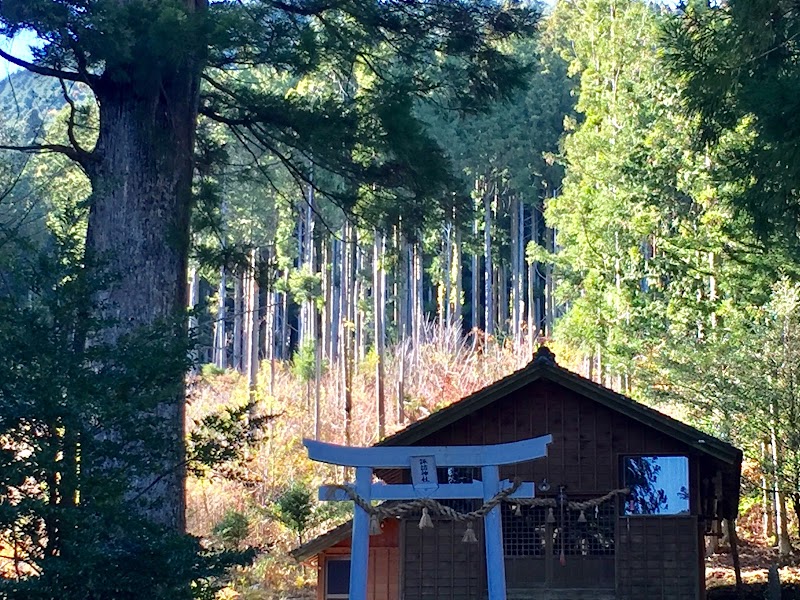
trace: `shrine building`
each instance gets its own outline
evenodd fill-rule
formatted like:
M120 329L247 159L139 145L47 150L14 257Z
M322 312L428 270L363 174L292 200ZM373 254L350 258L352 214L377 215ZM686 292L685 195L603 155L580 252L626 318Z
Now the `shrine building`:
M516 503L510 498L500 504L505 585L508 600L701 600L705 598L704 551L706 536L719 534L722 518L733 523L737 517L742 452L731 445L556 365L552 352L542 347L528 366L398 432L375 446L471 446L499 444L552 435L545 458L500 467L500 478L533 482L536 498ZM487 567L483 528L478 522L468 535L465 523L430 513L433 527L420 528L420 511L382 520L380 534L370 536L367 593L368 600L487 600ZM348 598L352 520L314 539L291 552L298 561L315 561L318 571L317 600L342 600ZM437 480L446 484L480 481L481 469L476 467L438 468ZM387 484L412 482L409 469L378 469L374 473ZM482 499L440 501L463 514L482 506Z

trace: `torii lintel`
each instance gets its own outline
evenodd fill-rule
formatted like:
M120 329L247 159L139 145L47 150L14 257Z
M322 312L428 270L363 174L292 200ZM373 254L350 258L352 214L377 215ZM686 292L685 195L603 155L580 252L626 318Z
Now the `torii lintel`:
M474 446L396 446L350 447L304 439L302 443L306 446L310 460L349 467L391 468L409 468L411 456L433 456L438 466L459 467L471 467L514 464L547 456L547 445L553 442L551 434L515 442Z

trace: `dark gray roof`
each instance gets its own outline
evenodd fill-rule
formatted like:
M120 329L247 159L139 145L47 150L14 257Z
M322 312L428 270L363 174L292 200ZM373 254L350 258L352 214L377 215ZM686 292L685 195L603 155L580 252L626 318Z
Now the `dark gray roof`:
M742 452L732 445L614 391L593 382L557 365L550 350L543 346L537 352L533 360L527 366L407 427L376 445L410 445L525 386L542 379L557 383L607 407L653 428L727 464L736 465L741 461Z

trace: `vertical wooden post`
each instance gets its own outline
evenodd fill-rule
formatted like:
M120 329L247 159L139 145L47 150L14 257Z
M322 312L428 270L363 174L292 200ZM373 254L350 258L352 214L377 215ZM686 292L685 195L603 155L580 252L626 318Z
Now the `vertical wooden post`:
M738 541L735 522L735 519L727 519L729 540L734 568L736 588L737 595L740 599L744 597L744 589L742 579L740 562L738 548Z
M369 559L369 514L356 503L354 510L351 550L351 561L349 595L350 600L367 600L367 582ZM355 492L368 503L371 498L372 468L368 467L356 467Z
M484 518L484 531L488 588L488 600L506 600L506 587L502 532L501 510L499 505L493 508ZM482 474L484 501L490 500L499 490L499 466L482 466Z

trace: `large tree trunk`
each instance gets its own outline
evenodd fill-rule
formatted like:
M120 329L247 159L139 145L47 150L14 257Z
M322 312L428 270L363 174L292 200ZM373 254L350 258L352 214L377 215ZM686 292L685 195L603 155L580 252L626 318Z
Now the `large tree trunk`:
M101 299L114 323L104 330L104 341L114 343L121 335L162 320L183 319L186 300L187 266L195 133L202 64L188 62L180 68L164 74L148 87L122 83L122 73L106 73L94 89L99 106L99 125L98 140L87 169L93 192L88 222L86 249L89 259L101 261L116 278L107 287ZM136 439L129 440L148 468L142 475L130 477L127 497L137 499L134 508L149 520L167 529L181 532L185 531L184 398L181 374L176 374L174 398L154 409L162 426L160 447L156 450ZM192 0L191 6L200 6L200 0Z

